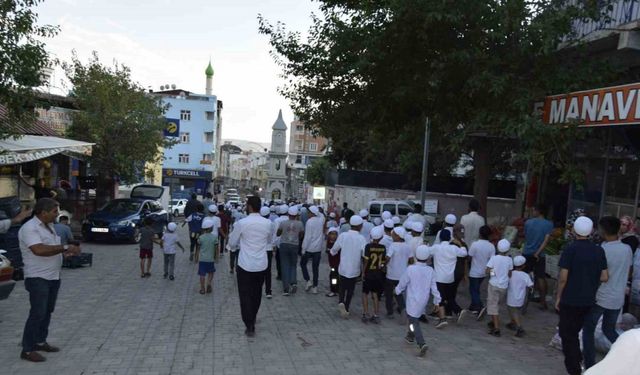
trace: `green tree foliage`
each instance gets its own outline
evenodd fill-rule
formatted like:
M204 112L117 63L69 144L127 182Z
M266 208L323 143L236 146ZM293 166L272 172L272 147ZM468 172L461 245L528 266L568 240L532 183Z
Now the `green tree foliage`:
M141 86L131 80L130 71L126 66L115 63L113 67L108 67L101 64L96 53L88 63L84 65L75 55L70 63L63 64L68 77L73 86L72 95L75 99L79 109L73 116L73 123L68 130L68 135L72 138L95 143L90 161L92 169L98 176L97 199L102 200L110 197L115 177L125 183L137 182L145 162L158 162L163 157L158 148L170 146L174 144L162 135L167 123L163 116L166 109L159 98L147 94Z
M312 185L323 185L325 182L325 176L328 171L333 167L330 162L327 158L323 157L315 160L310 164L306 170L306 180Z
M430 116L432 124L430 173L447 173L459 160L459 155L465 153L473 158L476 197L485 203L491 176L510 172L519 164L530 165L535 171L551 165L565 172L565 179L575 178L570 144L578 135L575 126L555 127L543 125L538 117L532 116L534 103L549 95L587 88L607 81L617 74L615 66L609 62L592 58L572 34L571 20L601 17L602 9L589 4L580 9L567 0L366 0L321 0L320 16L315 16L305 41L298 32L289 32L283 23L271 24L260 16L260 32L269 36L273 55L287 80L280 91L289 99L296 114L317 133L331 139L333 152L329 157L334 164L344 162L348 167L402 171L415 180L419 178L425 117ZM606 5L607 1L577 3ZM559 49L560 43L565 43L569 48Z
M33 110L35 103L33 88L41 85L41 69L49 64L48 56L44 48L44 44L40 39L54 36L58 31L57 27L48 25L42 26L37 25L37 15L33 9L42 0L0 0L0 104L7 107L7 117L0 117L0 138L18 134L17 125L28 128L35 118Z

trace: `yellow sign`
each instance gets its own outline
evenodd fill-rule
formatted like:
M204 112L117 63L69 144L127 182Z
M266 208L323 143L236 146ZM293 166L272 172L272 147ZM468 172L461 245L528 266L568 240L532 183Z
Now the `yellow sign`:
M170 133L175 133L177 131L178 127L176 123L172 122L170 122L167 128L167 131Z

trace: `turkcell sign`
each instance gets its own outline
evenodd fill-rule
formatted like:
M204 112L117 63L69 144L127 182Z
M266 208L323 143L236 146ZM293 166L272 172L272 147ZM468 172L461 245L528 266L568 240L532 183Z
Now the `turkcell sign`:
M546 97L543 108L543 121L547 124L562 124L574 122L583 127L589 127L623 125L640 125L640 83L631 84L576 92Z
M195 170L179 169L163 169L163 175L167 177L181 177L202 178L206 178L211 179L212 175L212 172L208 171Z
M167 137L178 137L180 132L180 121L181 120L177 119L166 118L167 124L164 130L164 136Z

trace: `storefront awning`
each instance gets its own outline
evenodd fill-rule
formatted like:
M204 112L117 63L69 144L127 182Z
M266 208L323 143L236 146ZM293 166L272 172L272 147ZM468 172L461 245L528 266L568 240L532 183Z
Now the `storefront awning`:
M90 156L93 143L79 141L50 136L24 135L17 139L11 138L0 140L0 166L20 164L37 160L49 157L59 153L63 153L73 157Z

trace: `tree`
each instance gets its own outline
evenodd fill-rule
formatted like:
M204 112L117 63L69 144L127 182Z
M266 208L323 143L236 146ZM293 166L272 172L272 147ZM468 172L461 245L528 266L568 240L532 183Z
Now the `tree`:
M37 38L52 37L58 32L58 28L50 25L37 26L37 15L33 9L42 0L0 0L0 105L6 106L7 116L0 116L0 138L20 134L18 127L29 128L35 119L33 108L36 102L33 92L33 88L42 85L41 70L49 64L48 56L44 48L44 43Z
M333 153L329 156L334 165L343 161L348 167L400 171L415 179L419 178L425 117L430 116L433 125L430 174L447 172L457 164L462 153L472 157L475 195L485 208L490 178L528 163L535 171L552 164L562 170L564 179L576 178L570 142L577 137L576 126L562 127L544 126L538 118L532 116L533 104L547 95L571 91L608 81L619 73L614 64L587 56L587 52L572 32L572 20L601 18L610 1L580 2L565 0L380 0L368 1L346 0L322 0L321 17L314 16L307 41L303 41L299 33L288 32L283 24L272 25L260 16L260 32L269 36L273 55L287 80L281 91L291 102L295 113L316 132L332 140ZM558 50L560 42L565 42L569 48Z
M321 185L325 184L325 177L327 172L332 168L331 164L327 158L322 157L315 160L310 164L306 170L306 180L312 185Z
M63 64L67 75L73 86L72 95L75 99L79 109L73 116L73 122L68 131L70 137L81 140L95 143L90 160L92 170L96 173L98 182L96 194L100 202L112 197L113 187L116 179L125 183L137 182L145 162L157 162L163 157L158 148L170 146L175 143L163 137L163 131L166 127L166 121L163 116L166 109L159 98L146 94L143 88L131 80L130 69L123 65L115 63L113 67L107 67L101 64L95 52L93 58L85 65L74 55L72 62Z

